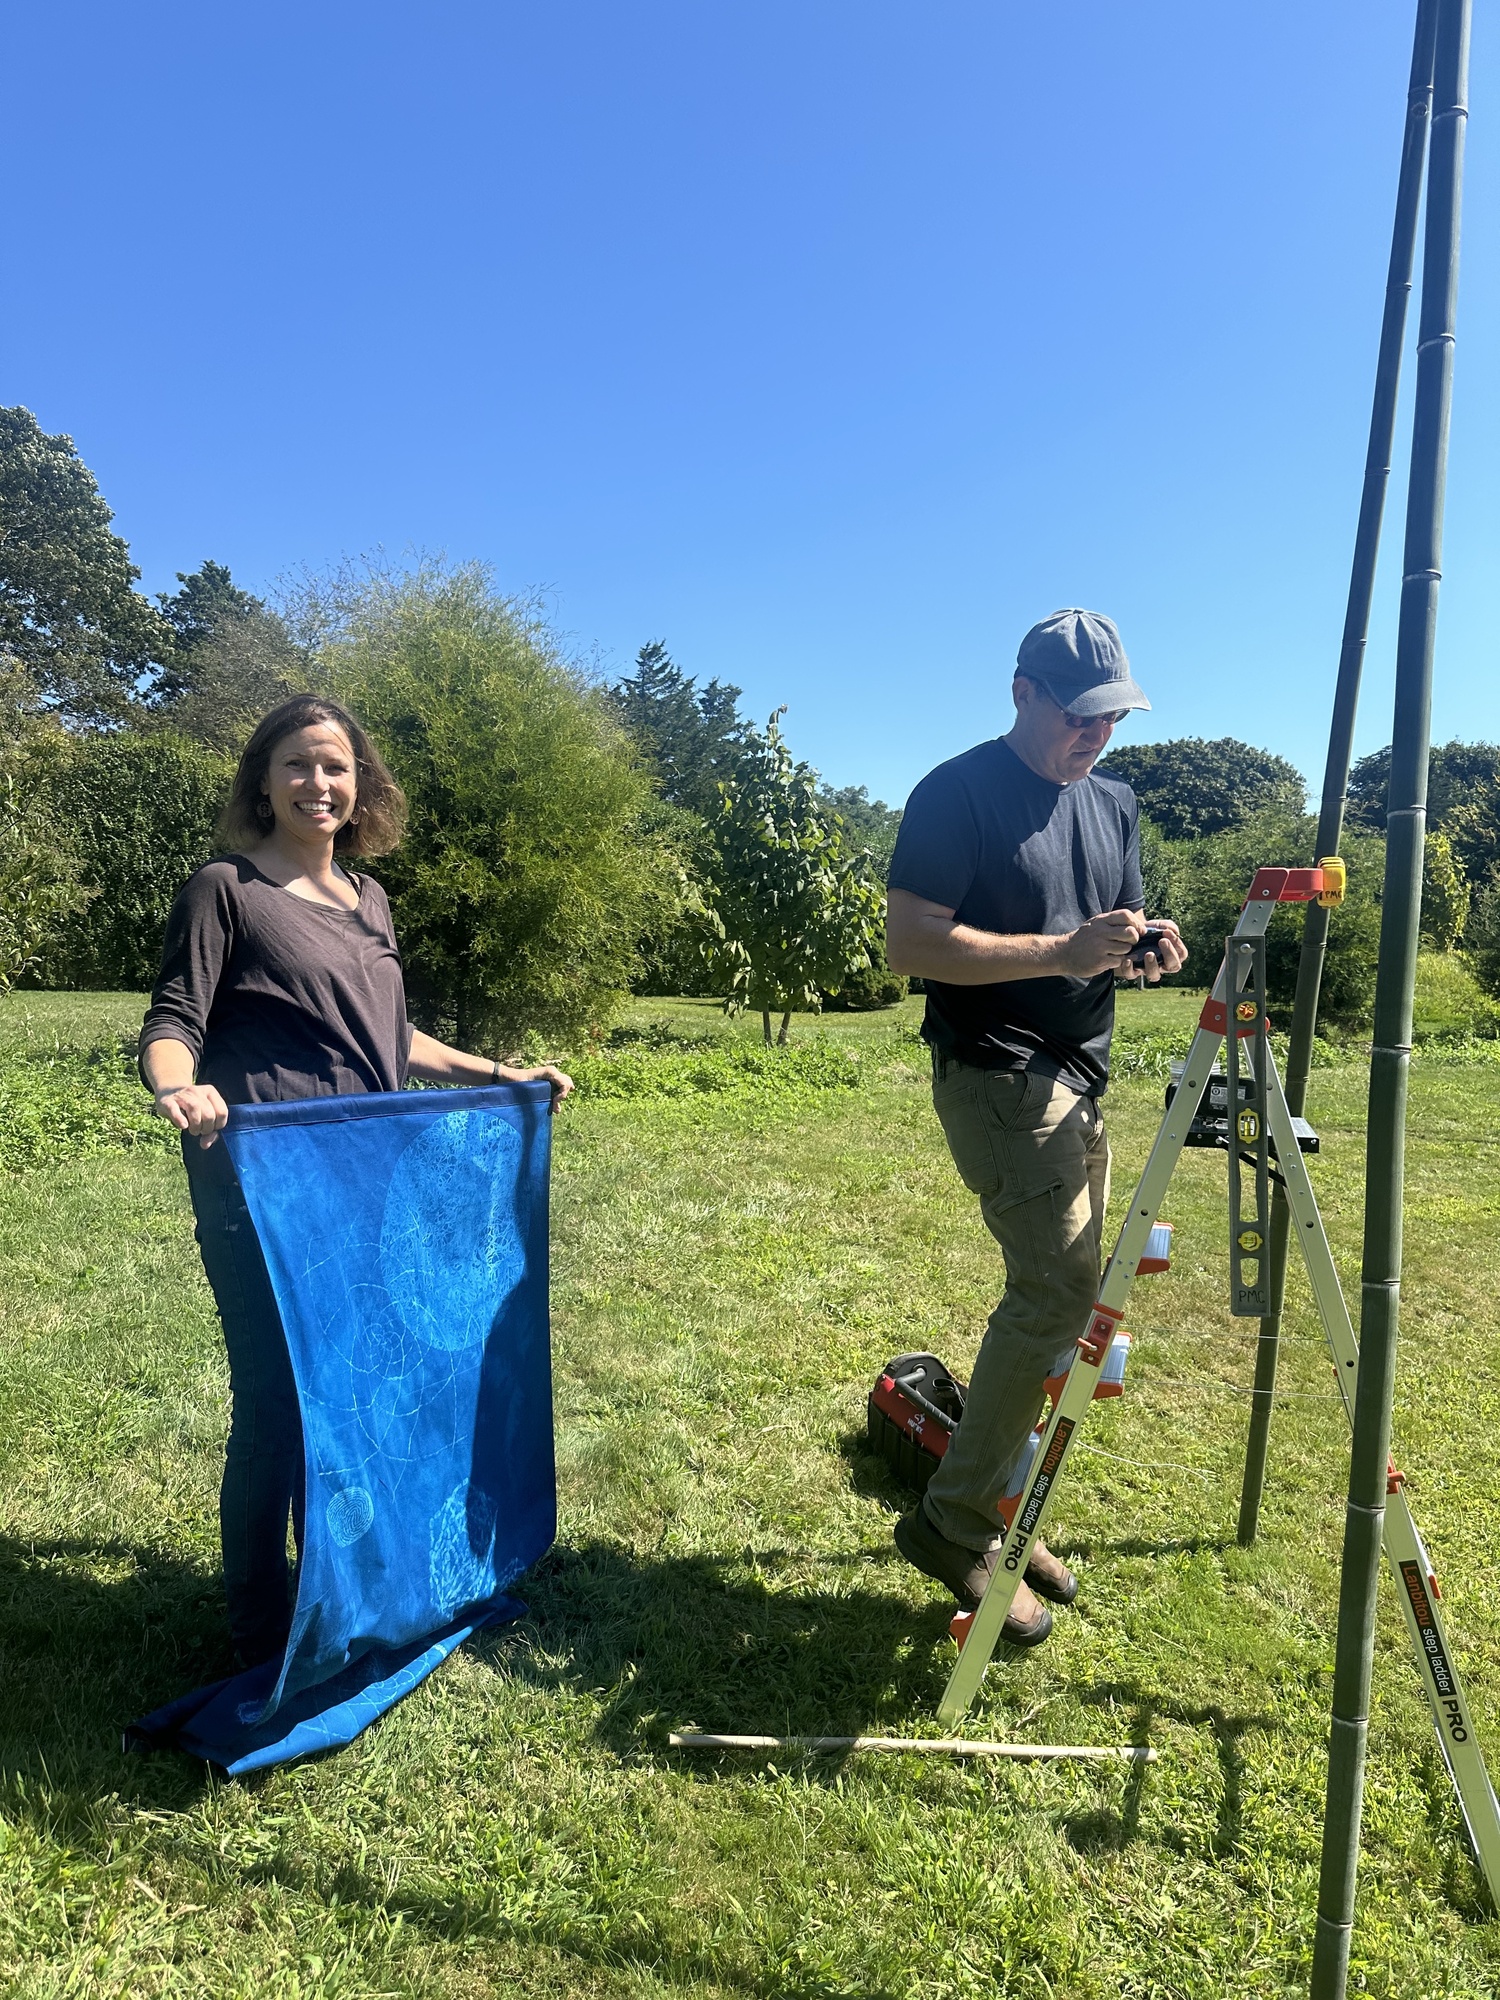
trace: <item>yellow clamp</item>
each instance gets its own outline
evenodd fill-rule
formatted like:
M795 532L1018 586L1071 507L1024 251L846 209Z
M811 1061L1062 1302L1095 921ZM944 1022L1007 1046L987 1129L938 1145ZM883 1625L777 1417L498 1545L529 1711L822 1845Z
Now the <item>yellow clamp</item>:
M1344 901L1347 884L1347 864L1342 858L1335 856L1321 859L1319 865L1322 871L1324 886L1317 899L1319 905L1325 908L1336 908Z

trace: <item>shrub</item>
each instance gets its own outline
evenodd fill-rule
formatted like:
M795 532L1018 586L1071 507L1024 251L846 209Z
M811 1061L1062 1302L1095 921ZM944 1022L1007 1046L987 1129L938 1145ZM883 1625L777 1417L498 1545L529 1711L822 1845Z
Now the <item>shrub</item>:
M469 1047L511 1050L533 1036L565 1038L608 1016L639 964L639 944L680 897L680 868L670 840L649 818L653 791L603 693L570 663L534 609L499 596L483 566L452 569L429 565L405 576L372 573L352 587L339 580L320 606L326 637L318 669L365 721L406 791L411 807L407 840L377 869L391 896L414 1020Z
M846 974L837 991L826 991L821 994L822 1009L833 1012L868 1012L897 1005L906 998L910 989L907 977L892 972L886 962L883 941L872 950L872 961L869 966Z
M1465 956L1483 989L1489 994L1500 996L1500 879L1490 879L1473 897L1465 927L1464 940Z
M0 725L0 993L34 972L61 925L84 908L93 894L81 881L81 857L76 843L56 811L51 789L58 765L67 756L67 740L59 727L24 717L13 707Z
M175 1129L154 1114L139 1081L131 1048L113 1042L90 1048L66 1047L7 1053L0 1065L0 1171L11 1172L69 1157L140 1144L174 1146L179 1142Z
M98 893L63 921L39 968L43 984L110 990L140 990L153 985L159 969L166 918L172 902L188 875L214 852L212 831L232 774L232 759L169 732L122 732L76 738L55 773L52 796L59 818L71 829L83 882Z
M1414 1039L1419 1042L1492 1037L1500 1032L1500 1003L1484 991L1472 970L1457 953L1420 950L1417 957L1413 1025Z

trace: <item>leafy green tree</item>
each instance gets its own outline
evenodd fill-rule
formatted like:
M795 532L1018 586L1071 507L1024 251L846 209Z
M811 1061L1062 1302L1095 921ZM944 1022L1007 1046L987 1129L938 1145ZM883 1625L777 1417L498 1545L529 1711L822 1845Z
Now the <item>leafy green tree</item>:
M1183 852L1163 835L1152 820L1143 815L1140 826L1141 865L1146 916L1174 914L1177 879L1183 860Z
M872 800L865 785L835 789L824 785L818 789L818 802L824 814L838 818L847 845L867 848L882 882L887 880L902 815L901 809L889 807L883 800Z
M1427 810L1429 828L1443 828L1454 811L1469 799L1477 786L1495 785L1500 779L1500 745L1482 742L1468 743L1455 740L1430 747ZM1346 810L1349 821L1375 831L1385 831L1392 751L1389 745L1356 761L1351 770Z
M260 599L234 585L228 568L209 560L194 574L178 573L179 591L158 598L173 635L173 651L152 689L152 707L174 730L219 750L237 750L263 713L309 683L309 664L304 651L295 644L283 619Z
M533 610L497 594L483 565L449 568L429 564L408 575L370 573L359 588L336 578L338 597L326 610L320 675L362 716L409 796L409 831L400 850L376 864L391 896L415 1020L470 1047L512 1052L531 1037L568 1038L606 1019L638 969L640 940L662 927L682 896L679 858L661 824L652 824L653 789L606 695L565 660L556 640Z
M880 800L871 800L867 786L832 788L821 784L817 793L819 806L838 829L847 849L866 848L880 883L886 883L903 813ZM897 1004L909 994L909 980L891 971L885 957L884 922L867 968L848 972L837 989L822 992L822 1006L829 1011L871 1011Z
M1482 987L1491 995L1500 996L1500 876L1480 886L1473 898L1464 934L1464 953Z
M609 692L619 718L670 804L697 814L704 822L712 822L718 813L720 783L732 779L748 728L737 707L741 689L714 679L701 687L672 661L663 642L653 641L639 649L635 674L616 682Z
M87 907L66 916L41 958L40 973L47 984L97 990L141 990L153 984L158 973L167 913L183 882L214 852L213 829L232 777L233 760L168 731L154 729L147 733L126 730L75 737L54 777L51 794L58 817L73 830L80 878L92 894Z
M1243 825L1267 809L1300 815L1306 802L1306 786L1300 773L1287 760L1234 739L1181 738L1162 743L1114 748L1099 770L1129 782L1145 814L1171 840L1197 839Z
M22 664L45 704L73 722L116 721L130 711L143 678L171 652L171 632L155 608L132 588L140 573L129 561L127 545L109 527L113 516L69 437L44 433L29 409L0 407L0 653Z
M838 827L821 811L814 773L805 765L795 765L779 730L780 709L771 716L765 736L751 733L734 780L723 787L721 808L714 830L717 862L705 898L715 926L714 954L729 984L729 1011L760 1010L765 1041L771 1043L771 1013L782 1013L779 1042L788 1041L792 1013L799 1008L816 1011L822 990L837 991L848 976L868 969L881 942L881 885L867 853L849 850Z
M1461 798L1448 806L1439 829L1448 842L1455 861L1473 891L1500 875L1500 778L1477 776Z
M1424 849L1421 912L1421 940L1430 950L1441 953L1452 951L1463 934L1471 900L1470 887L1458 865L1449 836L1439 829L1427 833Z
M1273 808L1244 824L1178 849L1169 913L1179 923L1190 960L1176 983L1207 987L1214 979L1257 867L1311 865L1317 820ZM1366 1026L1371 1017L1379 939L1379 900L1384 868L1383 838L1350 831L1341 848L1349 867L1349 888L1344 904L1332 913L1320 1000L1320 1019L1348 1030ZM1294 996L1302 930L1299 905L1278 909L1267 934L1267 979L1273 1009L1289 1010ZM1276 1025L1289 1027L1289 1012L1284 1012Z

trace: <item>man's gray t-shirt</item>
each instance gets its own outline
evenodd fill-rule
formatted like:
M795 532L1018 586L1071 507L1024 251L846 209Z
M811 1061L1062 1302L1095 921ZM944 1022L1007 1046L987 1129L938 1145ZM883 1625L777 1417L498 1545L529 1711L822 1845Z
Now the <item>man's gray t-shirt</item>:
M1002 739L994 739L942 764L919 783L905 808L890 873L890 885L951 909L960 923L998 934L1064 934L1105 911L1143 908L1137 803L1127 783L1095 771L1071 785L1056 785L1031 770ZM940 1053L989 1069L1035 1069L1091 1096L1105 1089L1114 1012L1114 975L1106 971L1090 979L1054 976L967 986L928 980L924 1036Z

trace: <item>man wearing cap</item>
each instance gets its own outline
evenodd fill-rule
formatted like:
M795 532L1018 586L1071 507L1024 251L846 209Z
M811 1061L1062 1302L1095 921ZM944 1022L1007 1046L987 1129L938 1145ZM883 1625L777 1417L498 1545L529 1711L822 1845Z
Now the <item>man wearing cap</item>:
M923 1036L932 1047L934 1104L957 1168L1003 1252L1007 1280L975 1362L963 1418L922 1500L895 1527L900 1553L971 1606L982 1595L1006 1531L998 1503L1010 1490L1044 1400L1043 1383L1082 1331L1098 1290L1110 1155L1098 1104L1107 1082L1116 975L1135 974L1128 955L1145 930L1137 806L1129 785L1092 769L1127 711L1151 706L1132 676L1115 624L1096 613L1068 608L1032 627L1021 644L1013 687L1016 715L1011 731L942 764L918 784L905 809L889 878L887 953L893 971L921 977L927 990ZM1076 1594L1076 1578L1038 1541L1003 1631L1012 1644L1037 1645L1051 1632L1051 1614L1038 1596L1066 1605ZM1162 944L1144 960L1151 984L1187 959L1175 924L1153 917Z

